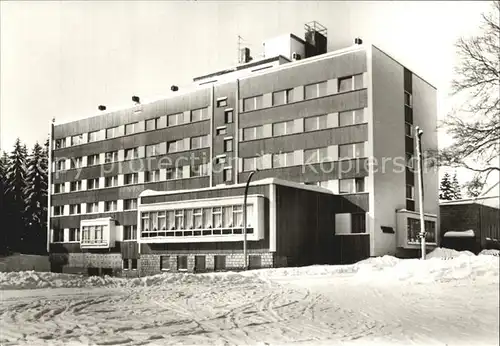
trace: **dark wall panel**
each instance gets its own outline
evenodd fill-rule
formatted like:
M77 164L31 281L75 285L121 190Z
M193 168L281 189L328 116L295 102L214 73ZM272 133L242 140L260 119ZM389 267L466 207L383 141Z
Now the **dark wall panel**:
M330 95L318 98L292 103L280 106L272 107L239 114L239 128L244 128L273 122L286 121L306 117L331 113L362 108L368 106L367 88L355 91Z
M307 132L284 136L263 139L245 142L241 142L239 148L239 157L252 157L267 153L273 153L288 152L296 150L309 149L359 142L368 141L368 128L367 124L361 124L359 125L334 128L310 132Z
M105 140L54 150L53 155L53 159L62 158L69 158L90 155L103 152L114 151L153 144L209 134L210 132L210 122L207 120L169 127L153 131L143 132L116 138Z
M287 167L272 169L260 170L257 174L258 179L271 178L277 178L297 182L316 182L344 178L355 178L368 176L368 159L359 159L357 160L352 160L328 162L317 164ZM248 178L249 172L244 172L239 175L239 179L242 183Z
M95 178L103 176L112 176L120 174L136 173L137 172L188 165L199 164L206 160L205 162L210 162L210 148L173 153L161 156L140 158L101 165L79 168L81 169L73 169L52 173L52 183L62 183L62 182Z
M142 191L150 189L150 190L165 191L191 189L209 187L209 177L205 176L206 177L196 177L187 179L171 180L167 181L141 184L95 190L58 194L52 196L52 206L71 204L92 202L125 199L137 198Z
M133 211L115 212L90 214L76 215L56 217L51 218L51 226L53 229L76 228L80 227L80 222L82 219L84 220L110 217L116 220L117 225L137 225L137 213L135 210Z
M135 108L131 108L124 110L96 116L61 125L56 125L54 129L54 138L56 139L102 129L126 124L141 120L145 120L165 115L206 107L210 104L210 88L205 88L185 94L174 95L171 99L157 101L149 104L145 104L141 106L142 112L138 113L134 113Z

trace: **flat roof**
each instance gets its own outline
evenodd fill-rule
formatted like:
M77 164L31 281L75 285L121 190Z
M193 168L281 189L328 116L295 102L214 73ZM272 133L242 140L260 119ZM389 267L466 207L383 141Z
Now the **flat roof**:
M464 199L456 200L451 200L439 201L440 205L452 205L473 204L481 204L482 201L490 199L499 200L500 196L496 196L480 197Z
M280 179L276 178L264 178L266 179L256 180L251 182L250 185L253 186L270 185L272 184L290 187L305 190L333 195L335 194L331 190L317 186L308 185ZM228 185L219 185L211 187L201 188L195 189L173 190L168 191L146 190L142 191L139 195L139 197L157 196L166 195L174 195L178 194L187 193L209 191L228 189L235 188L240 188L245 187L246 183L247 182L243 183Z

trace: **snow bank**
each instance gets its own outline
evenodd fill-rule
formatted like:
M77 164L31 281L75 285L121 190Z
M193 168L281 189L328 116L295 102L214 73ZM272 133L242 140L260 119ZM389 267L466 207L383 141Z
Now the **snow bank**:
M317 265L305 267L296 267L254 270L238 273L233 272L198 274L182 273L167 273L140 278L92 277L86 277L78 275L36 272L32 271L20 272L0 273L0 289L63 288L96 287L141 287L196 284L203 285L246 284L257 283L277 277L290 276L324 276L353 277L361 281L382 282L393 281L411 283L425 283L455 280L474 280L478 278L493 279L498 281L499 269L498 250L484 250L479 257L467 251L461 252L443 248L438 248L428 254L426 262L419 259L401 259L391 256L376 257L367 259L352 265Z
M428 259L434 258L445 259L450 259L455 258L461 256L475 256L472 252L468 251L458 251L453 249L443 248L436 248L425 257Z
M483 250L478 254L481 255L485 255L496 256L500 256L500 250L494 249L485 249L487 250Z
M204 274L174 273L168 273L151 276L130 279L105 276L101 277L94 276L90 277L79 275L27 271L21 272L0 273L0 289L23 289L46 288L73 288L96 287L126 287L130 288L135 287L143 287L167 285L206 284L223 284L226 282L234 284L250 283L254 281L259 281L256 277L248 276L244 276L233 272Z

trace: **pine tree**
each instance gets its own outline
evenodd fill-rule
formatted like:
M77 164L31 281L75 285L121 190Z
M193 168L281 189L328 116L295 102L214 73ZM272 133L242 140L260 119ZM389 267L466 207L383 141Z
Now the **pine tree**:
M36 143L27 161L27 171L25 192L26 222L25 233L23 239L23 247L25 252L34 253L44 253L46 237L47 197L47 184L48 184L46 151L37 143Z
M441 181L440 186L439 199L442 200L453 200L454 196L453 188L452 183L450 179L450 175L446 172L443 177Z
M456 173L455 172L453 178L452 182L453 198L455 200L462 199L461 190L460 184L459 184Z
M6 174L8 162L8 156L4 151L3 154L0 158L0 225L7 225L7 216L8 196L6 192ZM6 237L7 227L0 227L0 254L2 255L7 253L7 239Z
M8 224L6 238L9 251L21 251L22 247L22 237L24 232L25 220L25 198L24 193L26 185L26 158L27 154L26 146L21 144L19 137L14 144L14 149L10 155L7 169L6 180L6 191L9 196L8 215Z

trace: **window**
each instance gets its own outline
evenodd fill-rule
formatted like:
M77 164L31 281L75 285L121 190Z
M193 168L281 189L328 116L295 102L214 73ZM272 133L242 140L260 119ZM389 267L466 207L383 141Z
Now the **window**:
M167 116L167 126L175 126L184 123L184 114L182 113L178 113L174 114L171 114Z
M81 205L79 204L71 204L70 207L70 215L76 214L80 214L81 212Z
M124 241L129 240L133 240L137 239L137 226L135 225L126 225L124 226L123 227L123 239Z
M106 139L114 138L118 136L119 134L118 129L120 128L118 127L114 127L106 129Z
M56 170L58 171L65 170L66 168L66 163L65 165L66 161L63 159L61 159L57 161Z
M226 161L226 156L224 155L220 156L217 156L215 159L215 164L224 164Z
M307 164L319 163L332 159L328 157L328 151L326 147L322 147L324 148L318 148L314 149L304 150L304 162Z
M360 109L359 109L351 111L340 112L339 115L339 126L347 126L351 125L358 124L365 122L364 117L364 108Z
M187 256L177 256L177 269L180 270L187 270Z
M117 162L118 160L118 151L112 151L110 152L106 152L105 155L105 163Z
M159 117L157 118L146 120L146 131L152 131L157 129L159 125L160 118Z
M223 180L224 182L228 182L232 181L232 168L230 167L226 167L228 168L224 168L223 173Z
M325 81L323 82L307 85L304 88L304 95L306 100L319 97L324 96L327 94L327 82Z
M272 160L273 168L277 168L281 167L292 166L294 165L294 153L292 152L286 152L288 153L273 154Z
M404 100L405 106L412 108L412 94L407 91L404 91Z
M339 193L343 194L350 193L354 193L355 191L354 180L352 179L340 179L339 184Z
M351 233L366 233L366 213L352 213L351 216Z
M209 146L209 139L208 135L203 135L205 136L192 137L191 140L191 149L195 149L204 148Z
M63 242L64 240L64 230L62 229L54 229L53 232L53 242Z
M148 145L147 145L145 149L146 153L146 157L150 157L159 155L164 154L162 151L161 147L161 143L156 143L158 144Z
M54 206L54 216L59 216L63 214L63 212L64 206L60 205L61 206Z
M182 210L175 210L174 219L175 217L175 229L179 230L184 229L184 210L180 209Z
M233 114L234 114L232 109L228 110L225 110L224 115L224 120L225 124L228 124L233 122Z
M230 139L224 139L224 152L232 152L233 150L233 140L232 138Z
M421 242L420 231L421 231L420 226L420 220L412 218L407 218L408 242L412 243ZM426 233L425 237L426 241L432 243L436 242L435 227L435 221L425 220L424 223L424 228Z
M262 156L258 156L256 157L244 158L243 161L243 171L249 171L257 169L262 169L263 165L263 158Z
M365 179L363 178L356 178L355 181L355 191L356 193L365 192Z
M152 171L146 171L144 175L145 181L147 183L152 182L156 182L160 180L160 170L154 170Z
M227 96L226 98L222 98L217 100L217 107L226 107L228 105L227 100Z
M70 183L70 191L72 192L76 191L80 191L82 188L82 182L80 181L73 181L71 182Z
M292 120L293 121L288 121L276 123L273 124L273 136L278 136L290 134L294 133L294 121Z
M364 157L364 142L360 142L360 143L349 144L345 145L340 145L339 148L339 158L340 160L345 159L350 159L355 158Z
M72 146L82 144L83 142L83 134L79 134L71 137L71 144Z
M131 261L130 266L131 270L137 270L138 260L136 259L131 259L130 263Z
M124 202L124 210L138 209L137 208L137 199L125 199Z
M80 229L78 228L70 228L69 231L69 241L72 242L76 242L80 241Z
M124 259L123 258L122 263L123 270L127 270L131 269L129 267L129 259Z
M304 119L304 131L313 131L323 129L327 127L327 115L319 115L321 116L308 117Z
M293 98L293 89L286 89L288 90L283 90L275 92L273 92L272 97L272 105L275 106L286 104L292 102Z
M206 108L199 108L201 109L196 109L191 111L191 121L194 122L195 122L208 119L208 109Z
M105 178L105 187L114 187L118 185L118 176L110 176Z
M54 185L54 193L64 193L65 191L65 184L63 183L57 183L55 184Z
M218 127L216 130L216 135L224 135L228 132L227 131L226 127Z
M98 208L98 202L89 202L91 203L87 203L86 212L89 213L97 213L99 211Z
M70 160L71 165L70 168L72 169L81 168L83 165L83 158L81 157L75 157Z
M125 149L124 156L125 156L125 160L129 160L134 159L139 157L138 150L138 148L128 148L130 149Z
M88 135L88 142L93 142L98 141L100 136L99 135L99 131L92 131L94 132L89 132Z
M98 189L99 187L99 178L90 178L92 179L87 179L87 190Z
M198 165L191 166L190 169L190 175L191 177L204 176L208 175L208 165L206 164L196 164Z
M132 184L137 184L138 182L138 173L131 173L129 174L125 174L124 177L124 183L125 185Z
M413 136L413 128L411 124L407 123L405 123L405 135L408 137L412 138Z
M87 166L97 165L100 164L100 159L99 154L93 154L95 155L91 155L87 156Z
M412 154L407 152L406 155L406 166L409 168L413 169L414 167L414 159Z
M254 110L262 108L263 100L263 95L259 95L259 96L250 97L243 100L243 111L245 112Z
M66 146L66 139L64 138L60 138L62 139L56 139L55 142L55 149L59 149L67 147Z
M179 139L179 140L167 142L167 152L169 153L181 151L185 150L184 145L184 141L183 139Z
M116 200L114 201L105 201L104 206L104 211L107 212L112 211L116 211L117 209L117 202Z
M183 177L183 167L173 167L175 168L171 168L167 169L166 174L166 178L167 180L182 179Z
M170 256L166 255L162 255L161 257L160 255L160 270L166 271L164 270L170 270Z
M414 200L414 186L410 185L406 185L406 199Z
M257 127L253 127L245 128L243 130L243 140L245 141L258 139L263 138L263 126L255 126Z
M353 89L353 80L352 76L348 76L350 77L339 78L338 81L338 92L342 92L349 91Z
M137 122L129 124L127 124L125 126L125 135L129 135L134 133L138 131L138 127L139 123Z

